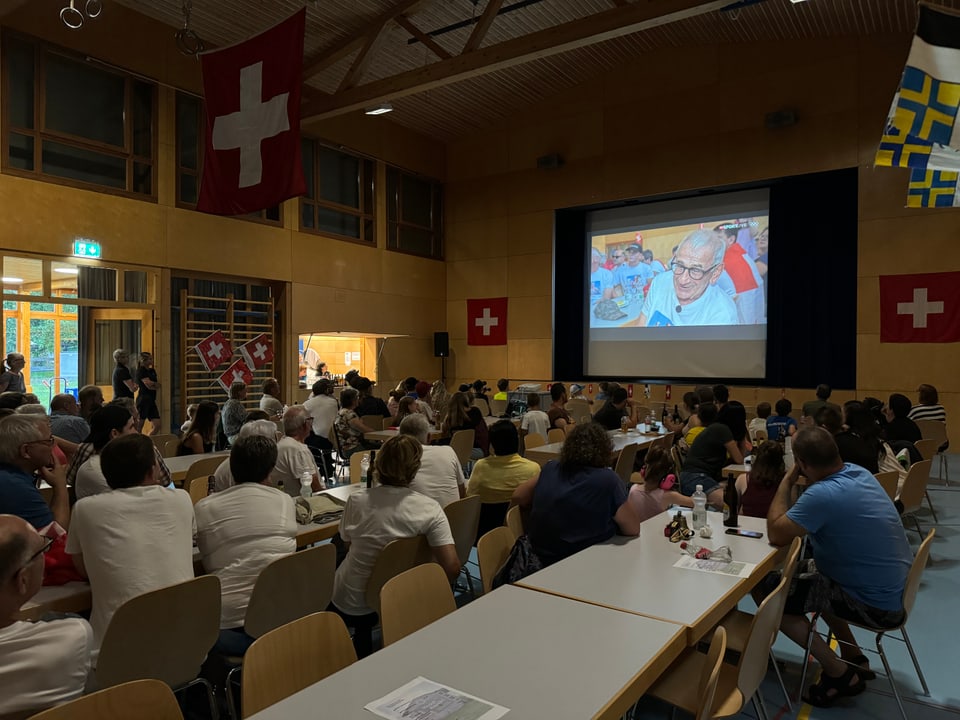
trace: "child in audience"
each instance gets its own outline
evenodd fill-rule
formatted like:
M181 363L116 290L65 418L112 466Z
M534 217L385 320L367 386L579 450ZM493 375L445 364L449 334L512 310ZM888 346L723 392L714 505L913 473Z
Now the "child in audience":
M770 403L766 402L762 402L757 405L757 417L752 419L749 423L748 428L748 432L752 442L757 443L768 438L767 431L767 421L771 414L772 409ZM762 438L757 436L762 433Z
M687 507L693 507L692 498L683 495L674 488L677 483L674 466L670 453L659 446L648 451L644 464L639 474L642 476L642 482L633 484L629 492L628 501L642 522L659 514L672 505Z
M796 420L788 415L792 410L792 404L788 399L784 398L775 403L776 416L767 418L767 436L769 440L783 441L788 437L792 437L796 432L798 428Z
M533 434L540 434L546 441L546 436L550 425L549 418L546 412L542 411L540 407L540 397L538 393L530 393L527 397L527 412L522 416L521 425L521 437Z

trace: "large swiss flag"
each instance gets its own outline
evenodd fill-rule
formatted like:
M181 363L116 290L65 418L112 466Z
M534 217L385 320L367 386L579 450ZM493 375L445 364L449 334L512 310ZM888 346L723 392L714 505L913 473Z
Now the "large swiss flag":
M305 19L305 8L278 25L241 43L201 55L206 119L206 134L202 181L197 208L202 211L222 215L241 215L272 207L289 198L304 194L306 190L302 167L300 139L300 108Z
M883 276L879 277L881 326L881 342L898 343L944 343L960 341L960 271L921 274Z
M475 299L467 299L467 345L507 345L507 313L508 297L501 298Z

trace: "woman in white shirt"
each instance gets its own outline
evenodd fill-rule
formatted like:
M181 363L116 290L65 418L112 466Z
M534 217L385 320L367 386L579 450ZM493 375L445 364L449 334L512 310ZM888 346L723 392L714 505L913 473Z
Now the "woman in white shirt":
M81 465L77 473L74 487L77 500L93 495L109 491L110 488L100 466L100 453L110 440L121 435L138 433L133 416L122 406L108 404L92 414L90 418L90 434L86 440L92 444L94 454Z
M382 549L392 540L425 535L435 559L443 568L452 582L460 572L460 565L448 521L440 505L434 500L409 488L420 466L422 448L419 442L410 436L399 435L385 442L375 461L377 487L353 493L347 502L340 525L340 534L348 551L345 559L337 570L334 585L332 608L343 617L347 625L355 629L354 644L359 658L372 652L372 630L378 619L376 614L366 603L365 595L367 583Z

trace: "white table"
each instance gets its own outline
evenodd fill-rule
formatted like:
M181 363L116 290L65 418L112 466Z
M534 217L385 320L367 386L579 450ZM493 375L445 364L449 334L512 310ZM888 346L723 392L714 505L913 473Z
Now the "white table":
M223 451L167 458L164 458L164 463L170 472L172 480L176 483L181 483L184 479L191 465L195 462L209 458L218 457L225 459L229 456L229 451L225 450Z
M612 442L614 456L629 444L637 444L639 450L646 449L656 440L662 436L663 432L651 433L642 433L634 430L625 433L618 431L608 431ZM563 442L554 442L525 450L525 457L536 462L542 466L551 461L559 459Z
M79 613L89 611L91 607L91 589L88 582L71 582L60 586L46 586L41 588L33 598L21 607L19 612L15 614L16 619L34 621L39 620L46 612Z
M514 587L506 586L482 597L429 626L252 716L252 720L283 720L321 715L339 720L370 720L375 717L362 707L420 676L509 708L508 720L585 720L589 718L618 719L680 653L685 643L682 626Z
M731 548L734 561L754 562L757 566L750 578L746 579L672 567L681 555L679 544L669 542L662 532L673 513L666 512L642 523L640 538L617 537L606 543L593 546L530 576L518 583L525 587L628 612L678 623L688 627L687 642L692 645L705 635L775 564L779 551L767 542L765 520L741 516L741 527L764 532L764 538L756 539L726 535L721 513L708 512L708 522L714 530L712 539L694 538L690 541L711 548L727 545Z

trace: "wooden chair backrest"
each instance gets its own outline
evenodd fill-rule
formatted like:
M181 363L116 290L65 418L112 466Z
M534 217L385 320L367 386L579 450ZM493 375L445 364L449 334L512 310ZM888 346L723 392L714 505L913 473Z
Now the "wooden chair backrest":
M175 457L176 456L180 441L178 437L174 437L171 439L167 440L164 446L161 450L161 455L165 458Z
M727 644L726 631L722 626L718 626L715 631L709 647L706 660L703 664L700 675L698 705L696 720L712 720L716 690Z
M318 612L272 630L254 641L244 656L242 679L242 716L246 718L352 664L357 658L349 633L341 617L333 612Z
M497 417L503 416L506 412L508 402L505 400L490 399L490 409L492 414Z
M507 559L512 549L516 539L511 528L504 526L493 529L482 536L477 544L477 553L483 590L484 594L491 591L493 578Z
M506 527L508 527L514 535L515 540L525 533L523 523L521 511L519 506L514 506L508 509L506 516Z
M367 605L375 611L379 613L380 603L380 591L387 581L399 574L417 565L424 558L427 551L427 545L425 536L417 536L410 538L403 538L391 541L382 550L374 566L368 581L365 594Z
M546 440L543 435L536 433L525 435L523 439L525 449L529 450L546 444Z
M370 450L365 450L363 451L357 451L352 454L349 459L349 475L351 484L357 484L363 481L361 474L361 464L363 457L370 457Z
M157 450L163 455L168 444L171 440L175 441L179 441L179 437L174 434L166 433L168 434L156 434L149 436Z
M471 549L476 538L480 518L481 500L479 496L471 496L450 503L444 509L455 543L456 550L461 566L465 565L469 558Z
M932 466L932 460L924 460L913 464L908 471L901 490L900 499L904 506L908 510L915 508L921 504L926 491Z
M203 482L201 478L196 479L190 483L188 492L194 505L209 495L209 487L215 476L211 475L206 478L206 482Z
M909 571L903 595L903 606L908 618L912 610L915 601L923 571L927 564L930 552L930 547L935 536L936 529L932 528L920 546Z
M467 430L460 430L453 433L451 437L450 445L454 450L461 465L466 466L470 459L475 439L475 431L471 429Z
M362 423L373 430L382 430L384 427L384 419L382 415L365 415L360 417Z
M888 496L890 497L891 501L895 499L898 486L899 473L896 471L888 471L886 472L880 472L875 474L875 477Z
M207 575L143 594L127 601L116 610L103 637L96 672L97 686L105 688L135 680L151 678L161 680L174 688L182 686L196 678L206 657L219 635L221 603L220 579L213 575Z
M456 610L456 603L446 573L437 563L426 563L401 573L385 583L381 590L380 609L383 643L385 647L413 633Z
M334 577L336 568L336 548L330 543L297 552L274 561L261 571L254 586L245 616L244 629L252 637L257 638L276 628L308 615L326 610L332 598Z
M138 718L138 720L184 720L176 698L170 687L162 681L153 679L144 679L124 683L84 696L65 704L46 710L30 717L42 720L125 720L129 718Z
M554 428L547 431L547 443L560 443L564 442L566 435L562 428Z
M938 447L947 441L946 423L935 420L918 420L916 423L921 432L922 439L931 439L937 442Z
M917 441L913 444L924 460L932 460L937 454L940 443L936 440L927 438Z
M590 416L590 405L585 399L571 399L566 403L565 410L574 418L578 421L584 415Z
M614 469L617 475L626 483L630 482L638 449L638 444L632 443L622 448L618 456Z
M214 473L219 466L228 456L226 455L219 455L217 456L198 459L191 464L186 473L183 484L183 488L189 491L192 481L199 478L207 478Z

